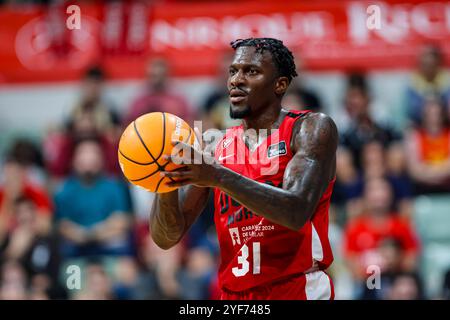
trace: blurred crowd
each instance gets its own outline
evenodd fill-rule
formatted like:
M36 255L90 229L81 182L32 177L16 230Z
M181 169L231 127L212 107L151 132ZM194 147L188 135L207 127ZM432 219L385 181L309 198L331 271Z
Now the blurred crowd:
M70 116L56 128L50 128L41 141L18 138L12 141L2 159L0 193L0 299L218 299L216 275L220 255L214 228L212 199L181 244L165 252L158 248L149 237L148 218L154 195L131 185L124 180L117 162L117 145L122 131L133 119L148 112L163 111L175 114L192 124L193 120L203 119L203 128L227 128L236 122L229 118L226 84L228 60L224 58L224 65L219 67L216 87L204 99L204 105L198 108L189 105L186 98L171 89L170 65L162 58L150 61L142 91L120 115L104 94L105 72L98 66L90 67L80 81L80 96L73 103ZM330 215L330 235L336 260L329 272L335 280L337 297L352 299L393 299L450 298L450 263L439 285L439 292L431 296L424 290L425 280L421 271L421 258L426 247L415 222L415 200L422 195L443 195L450 200L450 77L442 66L443 58L439 48L429 45L420 52L417 67L399 95L405 95L405 117L408 121L407 130L397 130L389 120L389 115L380 121L374 97L365 74L358 72L348 73L341 108L335 118L340 134L340 144L337 156L337 178ZM283 106L288 109L307 109L327 112L321 102L321 95L304 86L304 80L295 80L284 98ZM69 267L75 265L81 269L81 287L73 289L68 285ZM376 266L381 273L380 288L372 291L367 282L370 266Z

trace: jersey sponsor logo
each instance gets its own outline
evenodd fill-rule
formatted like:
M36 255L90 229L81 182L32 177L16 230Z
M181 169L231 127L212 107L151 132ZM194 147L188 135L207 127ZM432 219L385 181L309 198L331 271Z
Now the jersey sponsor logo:
M235 228L230 228L229 231L232 241L233 246L237 245L241 245L241 243L239 234L239 230L236 226Z
M285 140L280 142L275 144L270 145L267 150L267 154L268 158L271 158L282 155L286 155L287 153L287 149Z

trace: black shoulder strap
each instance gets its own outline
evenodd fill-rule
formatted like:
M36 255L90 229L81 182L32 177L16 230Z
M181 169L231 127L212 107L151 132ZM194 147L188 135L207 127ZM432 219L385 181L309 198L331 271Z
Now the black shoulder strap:
M302 110L304 111L299 111L295 112L291 111L288 112L287 116L293 118L297 118L302 117L311 112L310 110Z

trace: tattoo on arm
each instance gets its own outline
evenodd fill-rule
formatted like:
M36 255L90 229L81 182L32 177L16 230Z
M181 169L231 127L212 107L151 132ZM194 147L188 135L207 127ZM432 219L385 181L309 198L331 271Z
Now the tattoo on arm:
M288 165L285 173L283 187L298 195L299 199L305 204L311 214L313 213L328 184L335 177L336 163L336 152L338 140L338 135L336 126L331 118L322 114L314 114L309 117L305 118L302 123L298 133L294 138L294 147L296 152L293 158Z
M178 243L189 229L203 210L206 205L210 192L210 188L204 188L190 185L165 194L157 194L150 214L150 228L152 237L156 244L162 248L167 249ZM218 143L214 140L207 144L208 147L213 148L212 143Z

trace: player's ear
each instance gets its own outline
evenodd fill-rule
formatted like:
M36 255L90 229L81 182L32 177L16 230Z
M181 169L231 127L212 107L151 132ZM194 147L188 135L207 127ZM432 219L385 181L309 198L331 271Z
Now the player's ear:
M289 85L289 81L288 78L283 76L278 78L275 85L275 91L276 95L283 95L286 91Z

